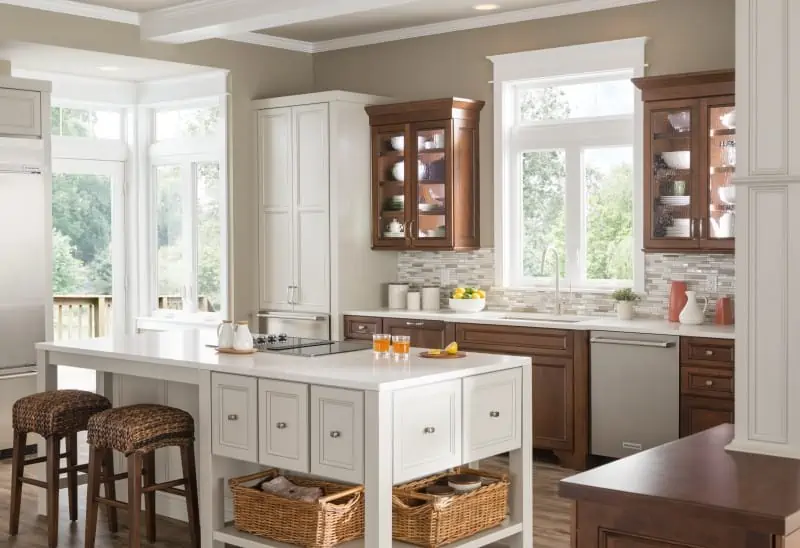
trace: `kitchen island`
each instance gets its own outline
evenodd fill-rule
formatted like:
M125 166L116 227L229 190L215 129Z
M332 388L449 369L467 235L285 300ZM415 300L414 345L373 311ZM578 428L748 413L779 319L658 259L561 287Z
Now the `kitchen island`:
M203 548L221 548L224 543L250 548L287 546L242 533L229 524L227 479L268 466L365 485L365 539L345 546L377 548L407 546L392 540L392 485L501 453L510 452L510 514L504 524L449 546L480 547L501 541L515 548L532 547L532 483L531 358L472 353L464 359L430 360L418 357L414 348L408 363L374 360L371 349L313 358L270 353L239 356L219 354L207 345L214 339L197 330L37 344L38 391L57 389L57 364L97 371L98 389L116 404L162 403L185 409L195 417L202 538ZM267 401L282 399L296 403L281 411L296 413L298 429L292 446L273 452L276 434L265 410ZM159 466L159 482L181 473L176 454L168 454ZM159 513L181 518L181 506L167 497L159 500ZM277 422L283 436L288 421ZM40 513L46 510L40 498Z

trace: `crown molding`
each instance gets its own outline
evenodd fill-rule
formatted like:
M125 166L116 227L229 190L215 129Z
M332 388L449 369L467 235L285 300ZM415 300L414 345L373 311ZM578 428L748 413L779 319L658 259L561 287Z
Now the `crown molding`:
M133 25L140 25L140 15L136 12L88 4L71 0L0 0L0 4L4 4L27 8L53 12L102 20Z
M269 35L253 32L249 33L229 36L220 39L232 41L288 50L307 53L314 53L314 43Z
M575 14L653 2L658 0L571 0L566 2L525 9L461 19L406 28L317 42L313 44L312 53L324 52L415 38L520 22Z

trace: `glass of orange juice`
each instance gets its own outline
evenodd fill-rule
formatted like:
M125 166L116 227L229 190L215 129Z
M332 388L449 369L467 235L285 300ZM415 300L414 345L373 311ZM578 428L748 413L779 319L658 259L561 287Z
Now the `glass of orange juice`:
M404 360L408 360L410 351L410 336L399 335L392 337L392 351L395 359L399 361Z
M389 334L373 334L373 349L375 357L381 358L384 357L388 357L390 348L390 338L391 338Z

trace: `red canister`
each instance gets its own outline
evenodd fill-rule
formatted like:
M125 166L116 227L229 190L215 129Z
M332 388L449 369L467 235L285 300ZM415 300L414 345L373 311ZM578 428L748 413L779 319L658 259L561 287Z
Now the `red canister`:
M716 303L715 318L714 323L720 325L732 325L734 322L734 316L732 299L726 295L717 299Z
M685 281L671 281L668 311L668 320L672 322L679 322L679 316L687 302L687 298L686 294L687 286Z

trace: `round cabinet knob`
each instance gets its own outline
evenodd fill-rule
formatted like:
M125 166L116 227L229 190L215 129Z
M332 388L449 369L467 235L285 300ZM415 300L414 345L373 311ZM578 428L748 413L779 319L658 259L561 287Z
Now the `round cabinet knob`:
M500 412L498 411L490 411L489 416L493 418L497 418L500 416Z
M338 438L341 437L341 432L339 431L331 431L330 433L330 437L334 438Z
M706 382L705 380L705 385L709 387L713 386L713 381L711 380L707 380Z
M435 428L433 427L425 427L423 431L424 434L431 434L435 432Z
M706 350L705 353L706 356L711 356L713 355L713 351L711 350Z
M287 428L287 423L283 422L279 422L276 424L276 428L280 429L284 429Z
M230 421L237 421L239 417L238 416L237 414L229 414L226 418Z

